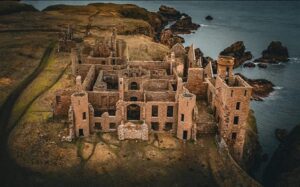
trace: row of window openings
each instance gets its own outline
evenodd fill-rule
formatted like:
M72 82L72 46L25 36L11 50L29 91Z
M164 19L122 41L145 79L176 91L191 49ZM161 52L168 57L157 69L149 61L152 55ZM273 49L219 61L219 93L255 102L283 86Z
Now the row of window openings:
M231 90L231 97L233 97L234 90ZM244 96L247 96L247 90L244 91Z
M233 121L234 125L238 125L239 121L239 116L234 116L234 120ZM217 118L217 124L220 120L220 117ZM184 117L184 116L183 115L183 117ZM183 121L183 120L182 119L182 121Z
M166 122L163 130L168 131L172 130L173 126L173 123L170 122ZM157 122L151 122L151 129L154 131L159 131L159 123Z
M102 130L102 126L101 123L97 122L94 124L94 128L97 130ZM109 129L114 130L116 129L116 123L109 123Z
M158 106L157 105L153 105L152 108L152 117L158 117ZM173 117L173 108L175 107L171 106L167 106L167 117Z

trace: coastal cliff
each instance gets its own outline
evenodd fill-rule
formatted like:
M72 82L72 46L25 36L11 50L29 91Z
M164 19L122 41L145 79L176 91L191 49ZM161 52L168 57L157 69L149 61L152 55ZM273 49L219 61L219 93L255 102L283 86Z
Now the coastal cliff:
M265 170L264 175L264 184L271 187L290 186L297 186L300 184L300 180L299 175L300 177L300 124L293 129L285 139L279 146L272 157L270 162Z
M12 162L2 163L1 173L7 173L4 180L16 185L36 185L55 186L56 182L72 185L100 184L106 186L111 184L129 186L133 184L139 186L147 184L154 186L160 185L167 186L261 186L250 177L227 155L223 155L218 152L214 137L205 137L197 142L189 142L183 143L169 135L152 136L148 142L135 142L125 141L120 143L114 135L98 134L86 139L80 139L71 143L62 142L61 137L67 133L67 126L66 119L53 120L52 115L51 100L55 92L62 88L71 88L72 83L71 74L68 68L69 53L58 53L52 41L57 41L57 32L68 27L68 25L73 25L76 35L80 37L86 37L86 43L95 38L109 35L115 26L121 38L125 40L129 46L129 55L131 59L140 59L155 60L159 59L167 53L167 47L154 41L155 35L165 23L159 16L135 5L122 5L97 3L84 6L72 6L60 5L48 7L44 11L28 12L21 14L17 13L4 15L0 21L0 30L8 33L3 40L2 44L13 48L14 50L1 48L9 58L5 59L4 64L19 62L14 56L21 56L30 62L34 60L38 62L44 63L45 69L38 74L29 86L25 88L13 107L11 115L13 120L5 131L9 134L8 149L3 151L9 150ZM14 66L4 70L11 77ZM32 64L32 69L26 71L30 72L36 68L37 64ZM17 64L19 68L23 68L27 64ZM13 47L21 44L24 48ZM14 164L14 168L10 169L10 164ZM8 92L14 92L13 88L8 90ZM19 75L26 73L18 71ZM10 34L11 29L16 33ZM20 180L13 180L16 176ZM14 84L23 84L18 81ZM13 19L15 23L9 23ZM2 144L6 146L6 141Z

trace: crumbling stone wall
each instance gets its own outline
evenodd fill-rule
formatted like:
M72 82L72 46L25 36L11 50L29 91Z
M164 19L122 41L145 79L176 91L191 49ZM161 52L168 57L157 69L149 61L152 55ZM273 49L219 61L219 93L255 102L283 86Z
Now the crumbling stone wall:
M148 127L146 123L140 124L136 124L129 122L128 122L125 124L122 123L118 128L118 134L119 140L132 139L148 140Z
M167 132L174 133L176 132L177 116L177 110L178 110L176 102L167 102L169 101L162 102L164 101L158 102L156 101L146 102L145 115L145 121L147 125L148 123L148 128L151 129L152 132ZM173 108L173 114L168 117L167 113L168 107L168 106L172 106ZM158 110L157 112L157 116L153 116L152 111L152 107L155 106L156 106ZM158 128L154 130L151 124L154 123L158 123ZM166 125L167 123L172 124L172 128L170 130L168 126L167 128Z
M82 84L82 89L87 91L88 90L92 90L93 86L92 83L94 82L96 74L95 67L96 66L92 65L85 78Z
M206 97L207 89L207 84L204 83L204 72L203 68L189 68L188 73L188 77L186 85L186 87L189 91L197 96L204 98Z
M59 90L55 92L55 96L53 104L53 111L54 117L64 117L68 116L69 106L70 108L71 102L71 96L74 91L75 90Z

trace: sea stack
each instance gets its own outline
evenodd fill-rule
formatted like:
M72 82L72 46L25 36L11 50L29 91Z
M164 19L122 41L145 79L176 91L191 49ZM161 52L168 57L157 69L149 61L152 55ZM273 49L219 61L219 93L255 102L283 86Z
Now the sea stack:
M283 46L281 42L279 41L272 41L269 45L267 49L262 52L262 57L259 58L254 61L257 62L272 63L287 62L289 59L289 55L287 47Z

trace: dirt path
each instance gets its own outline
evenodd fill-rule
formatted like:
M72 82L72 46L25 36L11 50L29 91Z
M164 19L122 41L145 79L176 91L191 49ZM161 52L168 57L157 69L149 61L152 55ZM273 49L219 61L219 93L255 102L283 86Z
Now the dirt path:
M16 103L17 99L21 96L22 92L40 75L48 64L49 60L48 60L55 46L55 43L50 43L45 51L43 56L37 68L25 79L21 82L7 98L7 99L2 106L0 110L0 176L1 186L31 186L28 181L27 178L33 175L38 175L38 174L21 167L16 164L13 159L11 159L7 146L9 135L12 130L17 123L18 118L15 123L10 126L9 122L13 108ZM37 98L33 98L33 101ZM43 91L40 92L43 93Z

